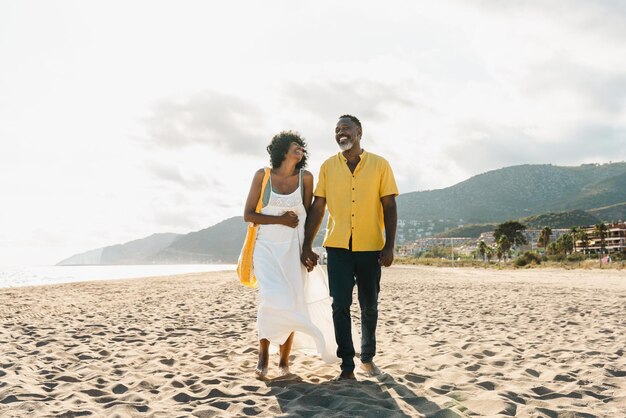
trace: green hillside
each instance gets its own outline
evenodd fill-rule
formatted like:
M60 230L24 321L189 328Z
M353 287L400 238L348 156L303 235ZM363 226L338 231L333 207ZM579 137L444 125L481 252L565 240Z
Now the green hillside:
M562 167L550 165L524 165L504 168L478 175L448 188L437 190L407 193L398 197L399 219L433 220L438 219L462 220L466 223L483 223L523 217L553 211L566 211L576 209L590 209L626 201L626 162L600 165L588 164L576 167Z
M573 210L575 211L563 212L551 212L544 214L536 215L520 219L520 222L526 225L531 229L540 229L547 226L553 229L561 229L584 225L592 225L600 222L600 219L590 213L580 210Z
M595 216L604 222L611 222L617 220L626 220L626 202L607 206L590 210L588 212Z
M491 224L473 224L457 228L450 229L444 232L437 235L439 237L446 238L450 238L454 237L459 238L478 238L482 233L489 232L493 231L497 225L495 222Z
M179 263L231 263L236 262L240 252L246 232L247 224L243 221L243 217L239 216L230 218L210 227L183 235L171 245L158 253L154 258Z

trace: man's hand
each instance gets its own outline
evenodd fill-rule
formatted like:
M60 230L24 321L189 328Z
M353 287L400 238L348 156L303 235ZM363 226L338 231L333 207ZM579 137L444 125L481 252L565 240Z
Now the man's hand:
M393 249L394 248L389 248L385 246L381 252L380 251L379 260L379 265L386 267L389 267L392 263L394 258Z
M310 248L303 248L301 256L301 260L302 264L304 264L307 269L308 272L312 271L315 266L317 265L319 257L320 256L316 253Z
M326 204L326 199L322 197L315 197L315 199L308 210L305 228L304 240L302 246L301 261L310 273L317 264L319 257L316 253L312 251L312 243L318 230L323 217Z

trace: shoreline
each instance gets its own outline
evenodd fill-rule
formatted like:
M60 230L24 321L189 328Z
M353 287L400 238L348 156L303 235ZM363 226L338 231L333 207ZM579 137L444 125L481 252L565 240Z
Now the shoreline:
M100 281L168 276L183 274L190 274L203 272L232 271L236 270L236 265L230 264L199 264L153 265L100 265L78 266L21 266L0 268L0 289L16 288L64 283L79 283L87 281Z

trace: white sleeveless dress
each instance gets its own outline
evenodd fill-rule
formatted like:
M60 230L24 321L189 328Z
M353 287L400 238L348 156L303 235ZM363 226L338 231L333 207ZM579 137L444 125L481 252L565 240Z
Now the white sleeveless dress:
M278 346L284 343L291 333L295 331L293 347L308 354L319 354L326 363L338 362L332 317L331 299L328 288L328 280L323 270L319 267L308 273L300 260L306 217L300 186L292 193L288 195L278 194L271 190L268 204L260 213L268 215L281 215L287 211L292 211L298 215L299 223L297 227L293 228L282 225L259 225L253 258L254 273L257 279L258 289L258 311L257 322L259 339L269 339L273 353ZM271 180L267 186L271 188Z

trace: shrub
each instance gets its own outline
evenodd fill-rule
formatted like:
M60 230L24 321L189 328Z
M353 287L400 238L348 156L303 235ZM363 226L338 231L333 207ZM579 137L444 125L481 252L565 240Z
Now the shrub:
M541 264L542 260L542 259L537 253L529 251L527 251L521 256L516 259L514 263L517 267L521 267L525 266L529 264L537 264L537 265Z
M585 257L583 254L579 253L573 253L568 256L567 257L567 261L574 262L579 262L585 259Z
M567 257L563 254L556 254L554 255L547 256L550 261L559 262L563 262L565 259Z
M612 260L617 261L622 261L626 260L626 251L622 251L621 253L615 253L611 254L611 256Z
M527 263L526 259L522 256L520 256L514 261L514 265L518 267L522 267L527 265Z

